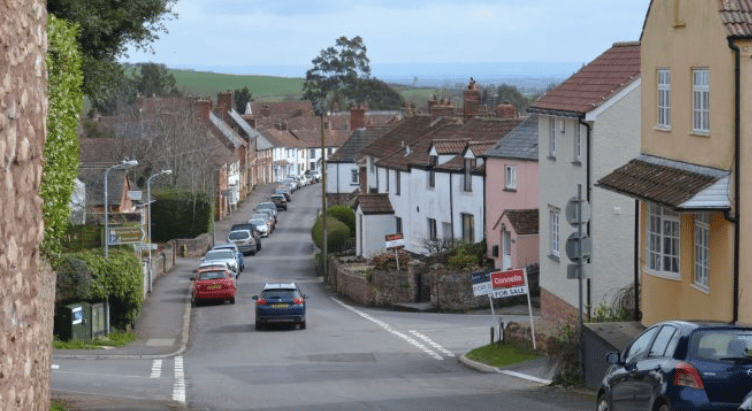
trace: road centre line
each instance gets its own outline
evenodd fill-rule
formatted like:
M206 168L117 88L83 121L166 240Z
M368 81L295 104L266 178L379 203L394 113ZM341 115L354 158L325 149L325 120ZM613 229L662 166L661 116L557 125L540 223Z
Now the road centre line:
M446 355L450 357L455 357L454 353L444 348L444 347L432 340L428 337L414 330L412 330L409 332L427 343L435 349Z
M365 319L378 325L387 331L400 338L437 360L443 360L443 357L419 342L405 334L395 330L388 324L343 303L335 298L332 298L333 301L345 308L355 313Z

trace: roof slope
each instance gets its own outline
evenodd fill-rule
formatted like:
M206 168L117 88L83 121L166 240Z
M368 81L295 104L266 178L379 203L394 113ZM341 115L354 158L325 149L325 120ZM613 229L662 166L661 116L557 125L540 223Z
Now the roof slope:
M723 0L719 2L719 14L722 22L724 23L728 36L735 37L748 37L752 36L752 0Z
M359 194L356 201L356 207L360 207L363 213L367 215L386 214L393 214L394 210L389 199L389 196L386 192L381 194Z
M441 123L441 120L432 121L430 117L426 115L408 117L398 122L394 128L377 140L362 149L359 157L371 155L380 158L385 157L400 149L405 145L411 145L415 141Z
M359 129L354 131L349 138L327 161L329 163L349 163L357 161L357 155L360 150L388 132L389 128L376 128L372 129Z
M533 235L539 233L539 222L538 218L539 214L539 209L508 209L503 212L496 225L498 225L505 214L507 216L515 232L519 235Z
M530 116L503 138L498 140L499 141L483 154L487 157L504 158L538 161L538 124L536 116Z
M596 108L633 81L640 76L640 43L629 42L631 43L615 43L612 47L565 81L547 93L540 99L529 106L528 112L539 114L549 114L554 113L576 115L582 115Z

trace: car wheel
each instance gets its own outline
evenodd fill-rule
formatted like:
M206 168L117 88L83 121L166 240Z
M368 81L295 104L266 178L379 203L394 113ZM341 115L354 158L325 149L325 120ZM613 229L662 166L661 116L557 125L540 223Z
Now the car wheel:
M299 323L299 327L301 330L305 330L306 328L306 321L304 320Z
M658 411L669 411L669 407L668 404L664 403L658 408Z
M197 301L195 297L193 296L191 296L191 306L193 307L197 307Z
M261 329L261 324L259 322L255 322L255 329L256 331L260 331Z
M230 304L235 304L236 300L234 296L229 300L230 302Z
M608 402L608 401L605 394L603 394L597 399L596 411L609 411L610 409Z

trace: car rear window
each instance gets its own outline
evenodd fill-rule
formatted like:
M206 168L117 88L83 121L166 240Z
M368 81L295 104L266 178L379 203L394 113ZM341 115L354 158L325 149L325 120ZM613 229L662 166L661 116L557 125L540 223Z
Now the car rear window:
M264 225L266 224L266 220L265 219L255 218L252 221L253 224L258 225Z
M729 361L737 359L751 359L749 349L752 345L752 330L738 329L720 329L716 330L708 330L696 332L690 341L690 351L695 358L709 360Z
M229 239L234 240L248 239L250 236L250 232L248 231L242 230L244 231L238 231L230 232L229 235Z
M273 290L264 290L261 294L264 299L277 299L290 300L299 297L300 295L298 291L293 289L277 289Z
M226 272L222 271L206 271L199 273L198 278L199 281L207 280L224 279L228 276L227 275Z
M228 250L218 250L214 251L211 251L206 254L205 259L208 260L231 259L235 258L235 256L233 252Z

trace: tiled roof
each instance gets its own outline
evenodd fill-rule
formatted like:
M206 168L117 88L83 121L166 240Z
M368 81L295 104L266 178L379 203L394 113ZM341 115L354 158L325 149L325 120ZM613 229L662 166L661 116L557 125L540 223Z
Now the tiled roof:
M514 229L515 232L519 235L533 235L539 233L539 209L509 209L504 211L495 226L495 230L502 218L506 215Z
M274 147L295 148L304 148L303 143L288 131L286 130L269 129L261 131L261 135L265 137Z
M414 141L433 129L433 128L441 122L437 122L432 128L432 119L428 116L415 116L408 117L397 123L394 128L377 140L362 149L359 157L368 155L382 158L387 156L402 148L404 143L406 145L412 145Z
M293 130L290 132L299 139L304 147L309 148L321 148L321 133L319 128L315 130ZM325 138L325 143L326 147L341 147L350 135L350 131L346 130L324 130Z
M350 137L327 161L329 163L343 162L350 163L357 161L357 154L361 149L390 130L387 128L375 128L373 129L360 129L353 131Z
M271 102L255 101L251 102L252 112L253 116L261 116L263 111L268 110L270 116L283 116L290 118L307 113L314 114L314 111L311 102L307 100L289 100L291 101Z
M685 209L730 209L730 203L728 197L728 181L729 171L717 169L660 158L643 154L615 170L598 181L597 186L646 201L652 202L678 210Z
M719 2L719 14L721 19L725 26L728 36L735 37L748 37L752 36L752 0L723 0Z
M461 139L434 139L432 145L438 155L457 154L463 151L470 140L466 138Z
M528 112L539 114L561 114L582 115L597 107L640 76L640 43L616 43L609 49L583 68L528 107Z
M462 127L462 124L447 120L442 120L427 132L405 143L405 148L400 147L398 150L380 159L377 163L377 166L408 171L410 166L429 166L429 147L434 141L450 139L458 129ZM409 147L409 154L406 153Z
M360 207L364 215L365 214L393 214L394 210L389 199L389 195L385 193L383 194L367 194L363 193L358 195L356 202L356 207Z
M470 142L468 145L473 154L473 156L478 157L482 156L487 150L496 143L492 141L483 141L481 142Z
M530 116L504 137L500 139L490 148L483 154L488 157L517 159L538 161L538 124L536 116Z

